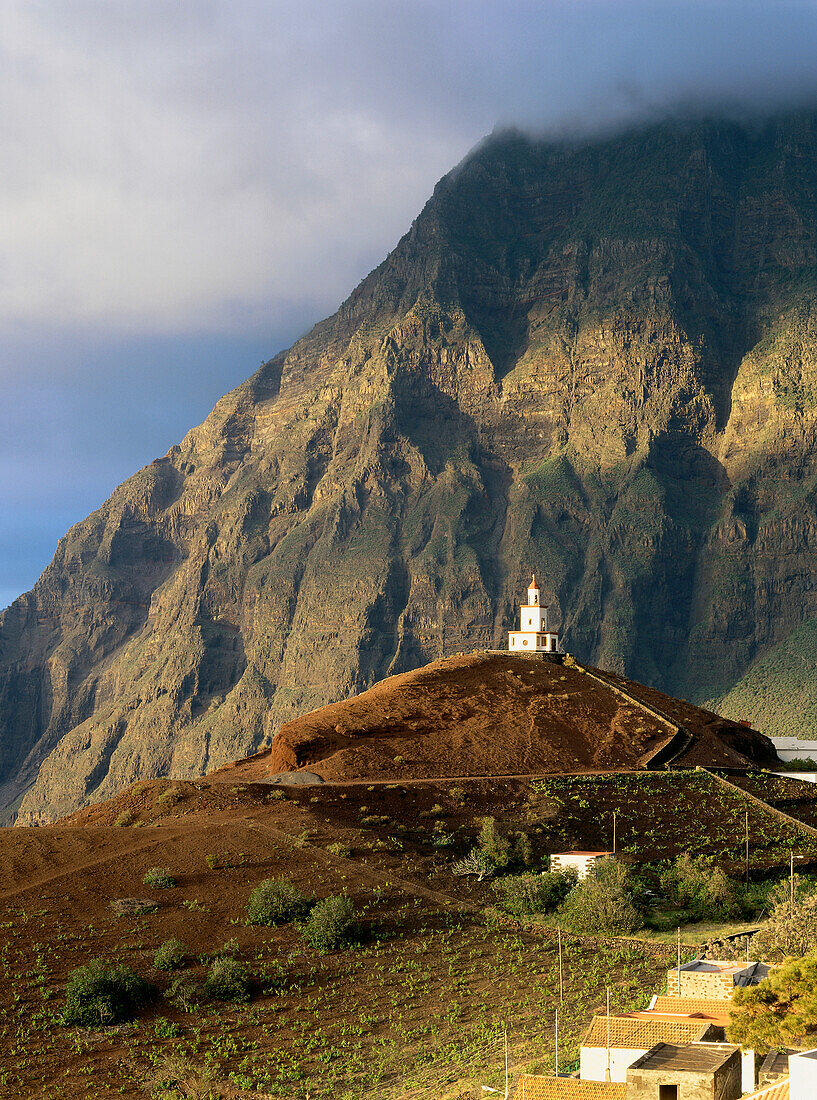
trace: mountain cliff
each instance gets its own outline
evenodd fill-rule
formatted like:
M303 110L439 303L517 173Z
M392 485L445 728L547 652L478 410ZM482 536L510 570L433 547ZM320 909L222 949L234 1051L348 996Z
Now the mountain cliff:
M362 690L383 677L459 651L502 646L530 570L535 568L567 647L583 659L673 694L718 701L764 656L815 615L817 348L817 113L801 113L750 125L727 121L668 122L590 142L539 141L514 132L494 135L440 182L410 231L335 314L221 400L206 421L169 452L120 486L103 507L68 532L38 583L0 616L0 780L4 800L25 823L46 820L112 794L138 777L197 775L268 744L282 722Z

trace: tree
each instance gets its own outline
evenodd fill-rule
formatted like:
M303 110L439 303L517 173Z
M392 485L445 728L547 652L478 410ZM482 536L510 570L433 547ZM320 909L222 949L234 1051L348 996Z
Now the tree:
M793 890L789 881L781 882L769 894L770 916L752 942L752 947L757 956L769 962L778 962L787 957L806 955L817 948L817 895L807 893L801 879L795 875Z
M814 1045L814 1036L817 1031L817 952L804 957L789 959L756 986L735 989L728 1033L729 1040L764 1054L771 1049L794 1045Z
M626 867L615 859L605 859L596 863L584 879L577 884L568 896L559 911L563 923L577 932L595 934L615 934L626 935L639 929L643 923L632 901L629 873Z
M563 872L548 872L541 874L527 874L503 877L495 881L492 885L497 897L497 906L505 912L517 916L548 912L556 908L564 899L577 882L576 872L572 867Z
M738 892L735 884L708 856L694 857L684 852L661 874L661 885L671 899L680 906L690 910L696 918L726 918L736 915L739 910Z

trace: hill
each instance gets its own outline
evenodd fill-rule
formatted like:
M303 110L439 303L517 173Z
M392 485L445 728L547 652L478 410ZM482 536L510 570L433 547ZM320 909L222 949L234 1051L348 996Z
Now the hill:
M558 947L554 929L506 927L484 911L498 898L490 883L456 876L452 866L473 846L484 816L492 815L503 834L527 833L534 869L554 850L608 847L614 813L621 857L640 861L671 858L683 851L710 854L732 874L743 875L745 812L749 814L752 872L787 871L792 847L815 867L816 839L703 772L644 772L546 778L327 784L284 788L211 779L140 781L109 801L86 807L60 823L35 829L0 828L0 901L4 912L0 976L0 1087L15 1097L137 1096L181 1067L189 1089L209 1071L214 1094L292 1096L294 1092L323 1097L480 1096L482 1083L502 1088L502 1023L507 1020L512 1071L553 1064L552 1012L559 1007L561 1065L576 1058L579 1038L610 987L613 1012L645 1006L676 957L674 942L601 940L562 933L565 1002L559 1006ZM292 921L271 928L245 924L245 906L259 881L284 875L311 898L346 893L358 911L353 943L325 954L305 946ZM67 975L93 957L128 966L157 986L158 995L133 1024L104 1029L62 1027ZM177 977L196 983L218 957L236 958L254 975L251 1002L179 1003L171 988ZM186 946L181 969L164 973L153 966L156 949L174 936ZM143 883L148 869L165 867L174 884L164 889ZM816 813L814 788L802 783L796 812ZM153 911L129 912L122 901L146 899Z
M545 577L544 599L576 656L669 694L699 700L722 698L755 662L814 616L812 577L817 569L815 272L817 268L817 115L807 111L746 124L716 119L667 122L582 142L538 140L513 132L495 134L443 179L407 234L336 312L220 401L203 425L117 489L101 508L68 532L36 586L0 616L0 800L29 823L111 795L138 776L195 776L269 745L280 727L299 715L366 690L382 678L460 651L501 646L531 568Z
M714 765L770 764L777 758L767 739L716 715L569 660L564 665L498 653L479 653L440 660L416 671L390 677L359 696L327 706L284 725L269 748L246 760L230 764L210 776L232 782L254 782L301 768L328 781L515 775L634 769L660 765L670 752L679 766L693 762Z

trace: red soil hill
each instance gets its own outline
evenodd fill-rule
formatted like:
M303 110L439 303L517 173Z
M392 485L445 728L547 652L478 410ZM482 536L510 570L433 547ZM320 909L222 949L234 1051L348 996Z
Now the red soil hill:
M214 778L235 781L265 780L276 774L303 769L330 781L505 775L644 768L682 750L675 763L737 765L774 763L776 757L770 742L760 734L688 704L600 670L586 668L568 658L565 665L491 652L442 659L413 672L390 677L358 696L311 712L282 726L269 749L215 772ZM656 716L658 710L672 721Z

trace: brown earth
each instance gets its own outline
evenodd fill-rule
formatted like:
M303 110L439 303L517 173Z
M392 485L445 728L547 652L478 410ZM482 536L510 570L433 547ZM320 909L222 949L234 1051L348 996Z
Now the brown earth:
M691 736L679 735L679 763L719 765L769 764L777 761L773 748L762 735L679 700L568 659L564 664L501 653L477 653L438 660L419 670L388 678L357 697L327 706L284 725L269 749L211 773L215 780L252 782L301 768L331 782L372 779L406 780L439 777L521 775L644 768L675 739L679 725Z
M17 1097L139 1096L151 1065L179 1049L194 1066L213 1065L222 1095L244 1080L281 1097L365 1095L384 1099L430 1058L432 1085L446 1079L455 1047L472 1061L458 1095L480 1096L485 1033L510 1020L512 1057L521 1065L552 1056L550 1020L559 998L552 932L510 934L486 928L480 913L496 899L490 884L456 876L452 864L472 847L484 815L494 816L501 833L527 832L535 868L554 850L607 847L614 813L623 859L671 858L684 849L712 854L732 871L742 869L744 809L739 793L724 790L704 771L644 771L529 779L481 779L333 784L280 788L246 783L141 781L108 802L95 804L50 827L0 829L0 1095ZM641 1007L658 986L675 947L576 942L564 936L569 996L564 1008L563 1057L568 1057L593 1011L603 1004L605 984L615 986L615 1010ZM287 876L313 898L347 892L359 912L361 945L322 956L305 948L292 924L263 929L244 925L244 907L255 884L269 876ZM57 1020L70 970L96 957L125 963L158 985L161 995L132 1025L103 1031L63 1028ZM170 936L184 941L191 956L184 973L201 977L217 952L236 953L257 976L250 1007L213 1003L186 1013L162 997L174 975L152 969L153 953ZM754 803L749 806L753 867L761 873L787 868L792 846L813 862L817 847ZM145 916L116 916L111 901L134 896L151 898L160 908ZM148 867L167 866L177 884L171 889L153 889L141 881ZM373 1065L384 1071L376 1083L367 1075Z

